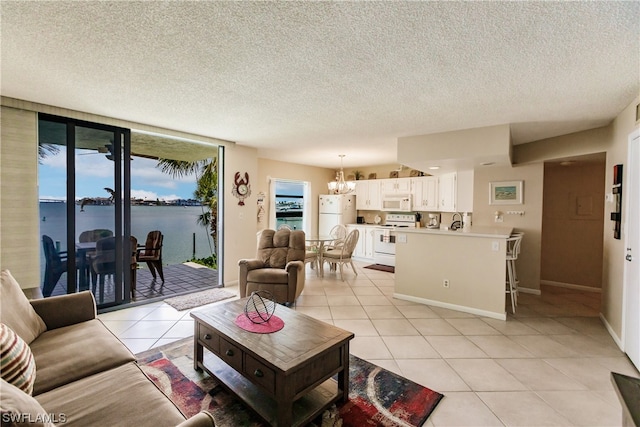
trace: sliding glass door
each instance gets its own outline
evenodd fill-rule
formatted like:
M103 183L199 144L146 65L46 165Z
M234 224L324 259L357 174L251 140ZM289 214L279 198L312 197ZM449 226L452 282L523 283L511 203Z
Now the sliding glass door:
M45 297L88 290L92 290L100 309L127 303L161 299L168 296L222 286L221 255L217 249L223 236L217 211L222 211L221 186L223 147L197 141L41 114L39 118L39 185L41 220L41 260L42 290Z
M42 292L45 297L87 290L94 292L99 308L130 302L131 267L132 254L135 250L130 243L130 213L129 204L122 201L129 199L130 163L129 143L130 131L125 129L42 114L39 118L39 191L40 195L42 256L41 260L43 283Z

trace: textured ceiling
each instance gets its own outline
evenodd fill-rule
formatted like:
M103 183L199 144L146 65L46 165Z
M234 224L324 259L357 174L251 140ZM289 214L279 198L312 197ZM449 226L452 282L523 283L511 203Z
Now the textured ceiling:
M606 125L639 94L640 2L109 2L95 1L73 2L1 1L1 95L234 141L258 148L261 157L328 167L339 165L339 154L345 154L344 166L394 163L398 137L510 123L515 144Z

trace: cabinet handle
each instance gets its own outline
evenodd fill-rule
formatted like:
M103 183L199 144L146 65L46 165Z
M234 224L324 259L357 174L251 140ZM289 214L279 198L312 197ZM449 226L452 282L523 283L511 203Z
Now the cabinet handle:
M211 335L207 333L207 334L204 335L204 339L206 340L210 340L211 339Z
M232 349L228 349L225 353L226 355L231 357L232 355L233 357L234 353Z
M264 377L264 373L259 369L256 369L254 373L255 376L258 377Z

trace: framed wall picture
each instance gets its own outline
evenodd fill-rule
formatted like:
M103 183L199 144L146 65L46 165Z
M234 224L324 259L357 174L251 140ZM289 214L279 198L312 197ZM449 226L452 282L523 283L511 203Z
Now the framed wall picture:
M490 182L490 205L500 205L523 204L523 181L499 181L497 182Z

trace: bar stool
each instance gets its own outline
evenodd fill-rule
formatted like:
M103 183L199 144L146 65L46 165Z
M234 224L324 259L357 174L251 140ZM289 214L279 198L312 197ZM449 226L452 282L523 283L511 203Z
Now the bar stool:
M524 233L520 232L514 232L506 241L506 264L507 270L506 293L510 294L513 315L515 314L517 303L517 297L519 281L517 277L515 262L519 256L521 244Z

